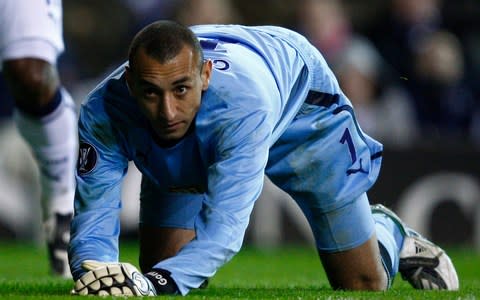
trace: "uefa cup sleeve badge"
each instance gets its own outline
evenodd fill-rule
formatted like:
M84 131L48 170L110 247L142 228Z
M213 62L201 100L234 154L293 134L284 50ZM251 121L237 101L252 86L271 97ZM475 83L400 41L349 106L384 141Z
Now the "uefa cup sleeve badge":
M77 170L79 175L85 175L89 173L93 170L96 165L97 161L97 152L94 146L86 142L81 142L79 148L79 153L78 157Z

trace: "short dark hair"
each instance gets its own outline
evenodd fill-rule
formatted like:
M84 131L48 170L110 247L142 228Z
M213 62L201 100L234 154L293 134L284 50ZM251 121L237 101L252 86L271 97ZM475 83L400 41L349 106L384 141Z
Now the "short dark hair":
M172 21L166 20L162 20L151 23L138 32L131 42L128 55L130 68L133 70L134 58L140 48L144 50L147 55L157 60L162 64L178 55L185 45L186 46L190 47L197 56L199 60L199 66L201 70L203 62L203 52L198 39L192 31L188 27Z

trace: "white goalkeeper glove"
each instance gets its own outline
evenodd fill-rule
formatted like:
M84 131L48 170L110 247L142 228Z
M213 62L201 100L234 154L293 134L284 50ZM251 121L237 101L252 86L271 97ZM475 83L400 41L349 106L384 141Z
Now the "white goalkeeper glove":
M144 275L135 267L129 263L107 263L91 260L87 260L82 263L82 267L88 271L79 279L75 283L73 294L84 295L101 295L124 296L155 296L158 294L173 294L178 293L178 289L169 272L165 270L154 270Z

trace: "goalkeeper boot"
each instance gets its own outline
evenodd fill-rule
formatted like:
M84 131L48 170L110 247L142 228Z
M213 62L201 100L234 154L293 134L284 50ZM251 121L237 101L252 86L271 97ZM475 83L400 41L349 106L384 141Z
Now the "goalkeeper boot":
M459 286L458 276L451 260L443 249L429 241L411 228L407 227L399 217L392 211L382 205L371 205L372 213L381 213L393 220L400 230L404 238L403 244L399 256L399 271L403 279L408 281L415 289L425 289L458 290Z
M45 229L47 240L48 253L51 270L53 274L65 278L72 278L69 267L67 250L70 238L70 223L72 218L72 214L63 215L58 213L56 213L45 222Z

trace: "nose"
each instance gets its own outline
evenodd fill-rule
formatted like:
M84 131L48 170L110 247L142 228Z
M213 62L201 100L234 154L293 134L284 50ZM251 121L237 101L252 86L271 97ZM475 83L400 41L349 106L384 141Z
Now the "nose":
M175 100L170 97L166 96L159 107L160 113L166 121L169 121L174 120L177 114L177 110Z

